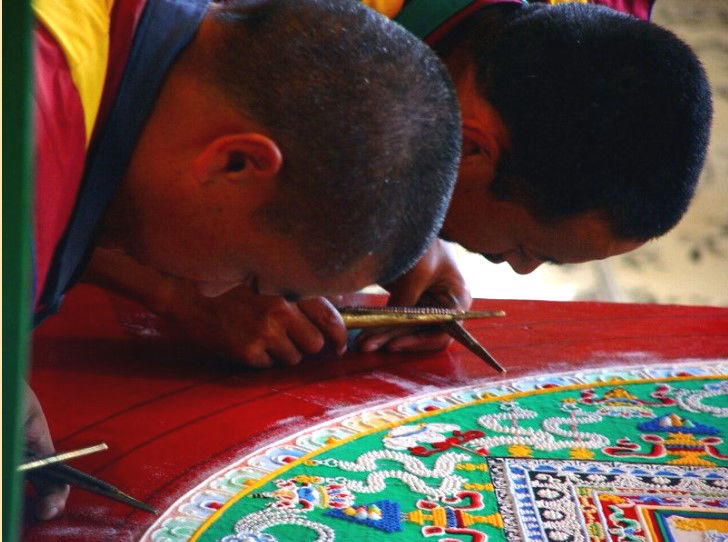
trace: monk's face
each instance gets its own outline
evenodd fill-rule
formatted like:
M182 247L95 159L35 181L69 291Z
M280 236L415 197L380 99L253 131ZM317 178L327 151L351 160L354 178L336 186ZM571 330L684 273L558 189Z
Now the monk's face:
M578 263L601 259L631 251L641 246L641 242L617 239L611 233L606 222L596 215L587 213L552 223L544 223L538 220L523 206L516 203L496 199L485 190L480 183L472 185L461 176L445 222L442 234L445 238L459 243L467 249L481 254L492 263L507 262L518 274L528 274L544 263Z
M463 125L463 152L456 186L442 231L442 236L482 255L494 263L507 262L517 273L528 274L544 262L561 263L577 263L601 259L630 251L640 246L641 242L619 239L612 234L608 224L596 213L585 213L555 222L546 223L537 219L525 206L517 202L499 199L493 195L490 189L500 159L510 146L508 130L499 115L480 95L476 88L472 72L468 67L455 78Z

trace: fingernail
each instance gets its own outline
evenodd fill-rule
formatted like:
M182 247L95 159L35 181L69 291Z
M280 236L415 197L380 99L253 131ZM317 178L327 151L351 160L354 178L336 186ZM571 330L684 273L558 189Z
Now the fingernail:
M380 346L378 342L374 341L370 341L372 342L367 342L360 346L360 350L364 352L371 352L377 350Z
M45 505L41 506L38 512L38 517L42 520L46 520L51 519L57 515L59 511L58 507L54 505Z
M347 346L348 345L344 344L337 350L337 354L340 356L342 356L347 350Z

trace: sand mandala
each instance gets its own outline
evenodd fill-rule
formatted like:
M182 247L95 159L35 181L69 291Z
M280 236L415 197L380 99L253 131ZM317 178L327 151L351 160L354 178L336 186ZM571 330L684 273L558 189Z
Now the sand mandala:
M488 383L409 398L359 412L303 431L240 459L179 499L145 534L142 540L171 542L190 540L209 542L360 541L484 542L489 541L567 542L728 541L728 364L721 362L606 369Z

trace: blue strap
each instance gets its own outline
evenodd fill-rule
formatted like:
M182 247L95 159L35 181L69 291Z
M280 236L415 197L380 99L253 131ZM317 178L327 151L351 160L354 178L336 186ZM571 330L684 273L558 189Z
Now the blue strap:
M126 68L112 110L100 136L89 153L82 185L73 214L63 239L56 248L41 299L42 311L34 315L35 326L48 315L57 311L64 293L78 278L91 252L93 234L124 175L134 149L169 68L181 51L193 38L207 10L209 0L148 0L137 28Z

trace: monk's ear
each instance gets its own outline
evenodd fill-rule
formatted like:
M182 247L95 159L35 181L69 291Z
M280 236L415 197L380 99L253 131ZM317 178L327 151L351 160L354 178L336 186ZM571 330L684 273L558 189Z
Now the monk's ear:
M217 180L225 180L236 183L252 180L263 180L275 178L281 167L283 159L278 145L270 138L262 134L253 132L224 135L209 142L199 153L194 160L192 167L195 178L201 183L208 183Z

